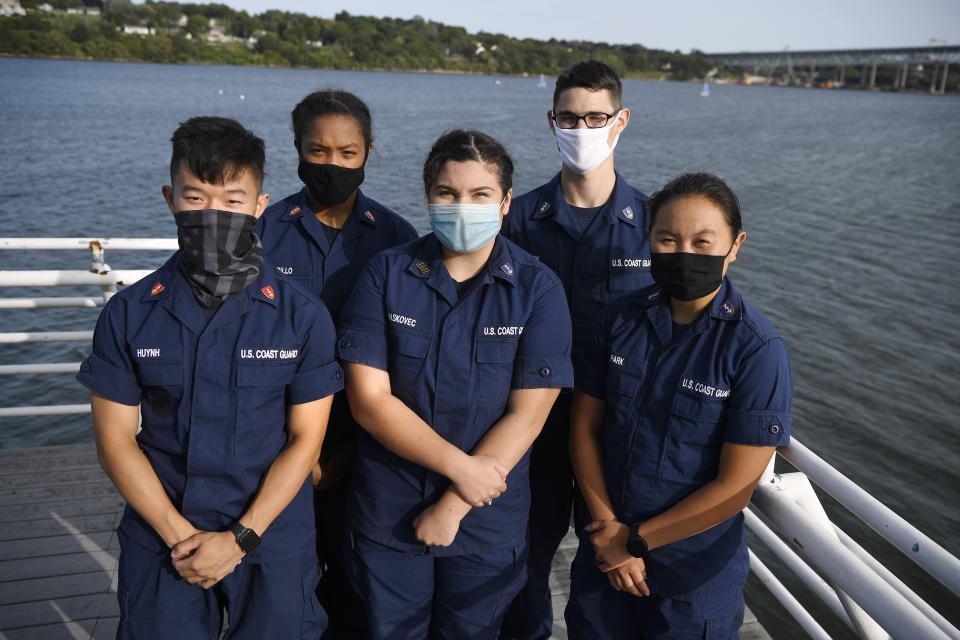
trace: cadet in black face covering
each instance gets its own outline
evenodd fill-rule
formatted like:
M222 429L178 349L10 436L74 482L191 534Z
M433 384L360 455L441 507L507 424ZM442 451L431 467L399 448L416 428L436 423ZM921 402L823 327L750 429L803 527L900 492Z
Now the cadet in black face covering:
M254 232L256 217L247 214L213 209L180 211L175 214L181 257L180 269L189 282L196 298L205 308L217 309L229 294L243 290L259 278L263 263L263 253L260 241Z
M312 593L318 579L310 473L320 450L334 393L342 389L342 371L335 359L335 331L329 313L316 298L279 274L265 258L253 228L270 197L261 193L264 159L263 141L231 119L196 117L182 124L172 137L171 182L162 191L177 224L180 249L157 271L117 293L102 310L94 336L93 352L81 366L78 379L91 390L94 432L102 465L128 503L118 530L120 614L118 639L219 637L225 606L231 628L249 637L317 639L324 634L327 619Z
M612 640L629 628L639 637L686 638L692 629L718 628L723 637L735 637L744 615L743 587L749 567L742 512L777 446L789 444L792 375L785 344L769 321L737 292L726 273L744 241L738 199L724 182L710 174L685 174L672 180L649 200L652 274L658 285L611 303L601 313L583 371L576 379L570 449L577 480L593 521L585 527L571 571L571 594L564 616L570 637Z
M305 188L266 209L256 228L268 260L321 298L336 321L364 266L376 253L418 237L412 226L390 209L366 196L360 188L373 142L370 110L358 97L345 91L326 90L308 94L292 111L293 144L298 156L298 174ZM347 480L351 468L356 427L344 394L337 394L331 415L330 430L314 475L317 491L318 534L317 547L324 570L318 595L331 617L327 640L351 639L365 636L364 615L343 571L343 519Z

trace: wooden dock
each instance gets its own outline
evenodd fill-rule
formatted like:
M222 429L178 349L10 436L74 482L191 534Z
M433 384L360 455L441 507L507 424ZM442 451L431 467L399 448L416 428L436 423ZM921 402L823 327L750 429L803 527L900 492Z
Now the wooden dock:
M0 449L0 640L107 640L115 638L119 612L116 597L117 563L119 548L115 531L125 502L99 467L93 443L25 449ZM564 640L568 638L563 622L563 608L569 594L569 566L576 549L576 537L570 532L564 540L554 562L551 584L554 596L554 638ZM748 608L740 635L743 640L766 640L770 638Z

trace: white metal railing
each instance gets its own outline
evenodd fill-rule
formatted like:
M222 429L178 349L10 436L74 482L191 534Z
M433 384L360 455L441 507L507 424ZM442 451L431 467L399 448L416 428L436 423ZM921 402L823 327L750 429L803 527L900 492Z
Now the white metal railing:
M97 286L101 288L101 296L63 297L0 298L0 309L28 309L66 307L100 308L116 291L117 287L131 284L149 274L153 270L112 270L104 259L104 250L108 248L125 250L172 251L178 248L177 239L155 238L0 238L0 250L86 250L90 252L91 266L90 270L12 270L0 271L0 287ZM0 333L0 344L65 341L87 342L92 339L93 331L58 331L38 332L24 331ZM90 411L89 404L73 405L0 407L0 418L85 413ZM56 363L0 364L0 375L15 375L61 373L75 373L80 363Z
M812 487L811 480L955 594L960 596L960 560L870 495L794 438L789 447L780 447L777 452L800 471L775 475L772 461L755 491L749 508L745 510L746 526L835 614L859 637L872 639L901 638L960 639L960 631L829 520ZM797 600L751 552L751 569L812 638L829 637ZM771 524L771 528L755 512L762 514Z
M949 638L960 640L960 631L829 520L810 484L810 479L955 594L960 597L960 561L797 441L793 439L790 446L779 448L778 453L800 471L774 475L772 461L755 492L750 506L745 510L746 526L846 625L862 638ZM120 285L131 284L151 272L147 270L113 271L104 261L104 248L131 250L176 250L176 239L97 238L0 238L0 250L90 250L92 265L90 271L0 271L0 286L101 286L102 296L95 297L0 298L0 308L101 307ZM751 550L751 569L812 638L830 638L821 625ZM67 341L90 341L93 331L25 332L0 333L0 343ZM72 405L1 407L0 417L89 413L89 404ZM0 375L76 372L80 363L0 364Z

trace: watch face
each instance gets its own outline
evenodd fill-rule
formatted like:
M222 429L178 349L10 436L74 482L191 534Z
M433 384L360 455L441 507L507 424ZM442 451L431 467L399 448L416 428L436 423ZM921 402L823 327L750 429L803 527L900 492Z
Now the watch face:
M259 538L253 531L248 529L249 530L244 531L240 539L240 545L245 553L250 553L258 547L260 542Z
M633 533L628 537L627 544L627 549L629 553L635 557L644 558L648 555L648 547L645 540L640 536Z

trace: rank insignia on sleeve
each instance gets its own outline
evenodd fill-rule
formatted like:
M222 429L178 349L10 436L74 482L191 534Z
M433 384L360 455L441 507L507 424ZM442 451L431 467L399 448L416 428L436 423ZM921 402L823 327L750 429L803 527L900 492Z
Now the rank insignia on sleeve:
M376 222L374 215L368 210L369 211L365 211L364 216L371 222Z
M726 314L730 315L734 313L734 308L729 301L725 301L721 306L722 311Z
M276 296L274 289L269 284L261 289L261 293L270 300L274 300Z
M294 208L290 210L289 215L291 216L295 215L301 211L301 207L299 206L295 206Z
M150 295L155 296L162 292L166 288L162 284L158 282L151 288Z
M421 273L425 274L430 273L431 269L425 262L421 261L416 263L416 267Z
M506 275L511 276L513 275L513 266L508 263L503 263L505 264L501 265L501 269Z
M632 220L634 217L634 213L631 207L628 206L623 209L622 208L622 213L627 220Z

